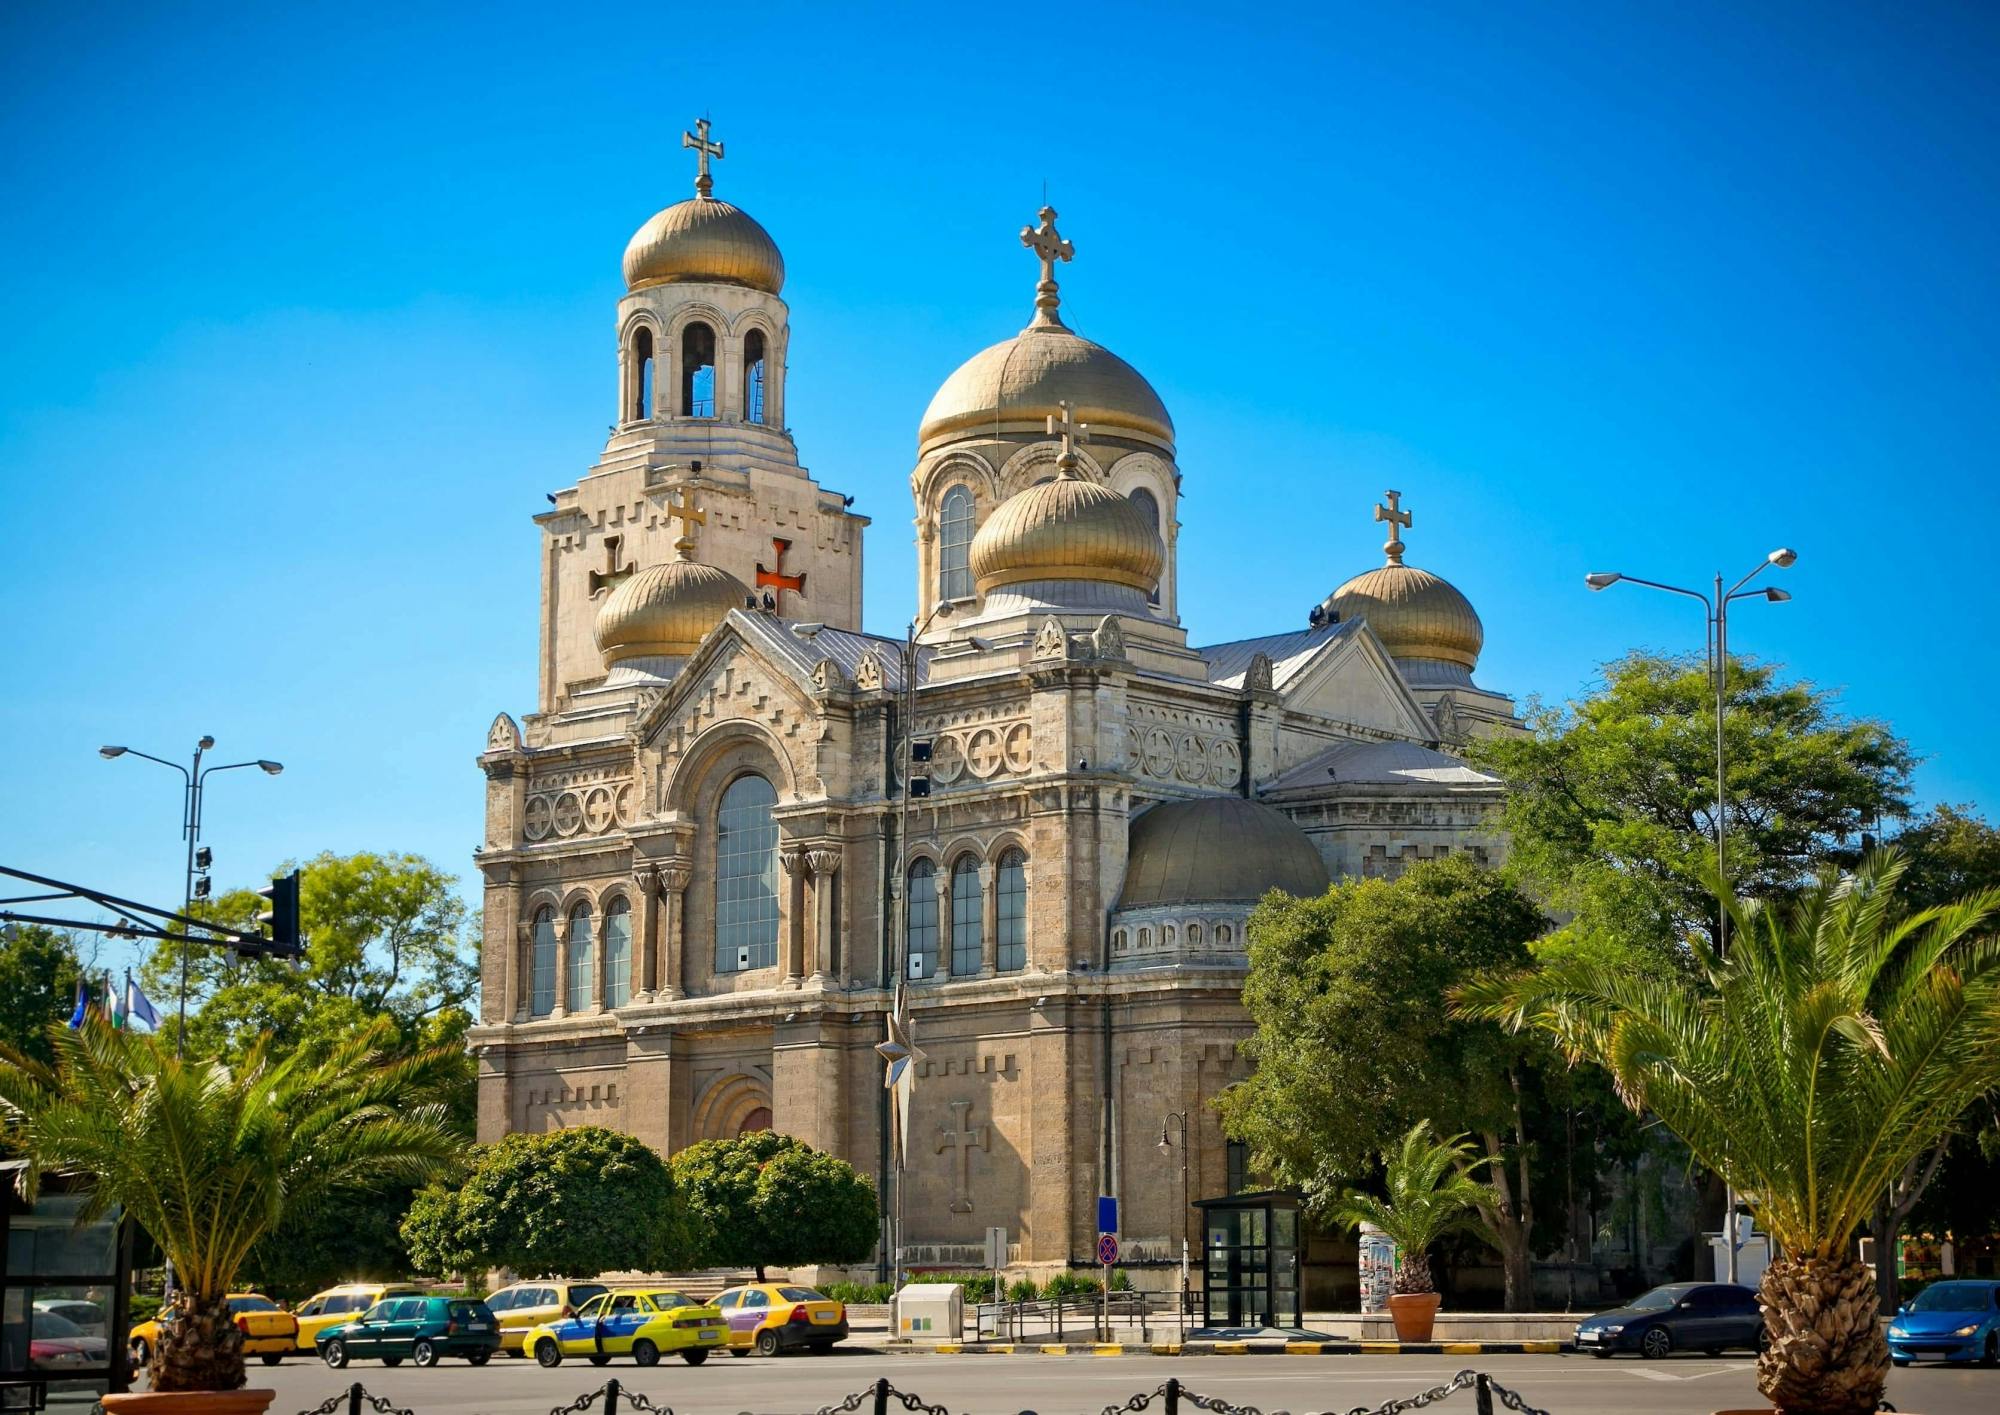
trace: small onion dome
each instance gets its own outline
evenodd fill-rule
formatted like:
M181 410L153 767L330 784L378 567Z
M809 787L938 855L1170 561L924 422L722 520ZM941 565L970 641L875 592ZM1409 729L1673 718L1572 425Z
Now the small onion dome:
M919 428L920 455L938 441L983 432L1041 432L1063 402L1070 403L1076 420L1088 424L1094 434L1126 435L1173 449L1173 424L1157 393L1138 371L1112 352L1056 323L1037 324L973 356L947 378L929 404Z
M1094 482L1066 474L1023 490L1000 505L979 529L969 548L969 564L979 595L1004 586L1033 581L1096 581L1128 586L1150 594L1157 588L1165 560L1164 548L1148 517L1132 500Z
M600 607L595 624L595 641L608 667L630 659L653 656L687 657L733 608L743 605L749 592L742 582L720 568L683 558L639 571L617 586Z
M623 257L623 273L629 292L677 282L710 282L744 286L776 295L781 291L785 276L783 259L774 241L755 219L729 203L705 196L672 204L649 219L630 240Z
M1295 823L1274 808L1232 795L1158 804L1131 823L1126 873L1118 907L1128 909L1188 903L1253 903L1274 887L1300 897L1318 896L1329 886L1329 872L1317 849Z
M1358 575L1334 592L1327 606L1344 619L1363 618L1391 656L1400 659L1430 659L1475 669L1483 643L1483 624L1466 597L1445 579L1418 568L1394 562Z

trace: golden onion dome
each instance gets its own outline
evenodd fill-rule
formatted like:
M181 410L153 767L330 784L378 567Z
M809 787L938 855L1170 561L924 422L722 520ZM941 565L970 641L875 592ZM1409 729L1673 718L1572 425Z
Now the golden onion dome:
M623 275L629 291L678 282L710 282L739 285L776 295L781 291L785 275L783 259L774 241L755 219L729 203L704 195L671 205L651 217L630 240L623 257Z
M1001 504L977 531L969 550L969 566L979 595L1004 586L1031 581L1096 581L1128 586L1150 594L1157 588L1165 561L1164 547L1148 516L1132 500L1096 483L1068 474L1028 487Z
M920 455L942 440L984 432L1041 431L1063 401L1070 404L1078 421L1088 424L1094 433L1130 436L1172 450L1174 433L1170 416L1156 392L1136 369L1112 352L1053 321L1035 323L1016 336L979 352L952 373L934 395L919 424Z
M1189 903L1252 903L1274 888L1302 898L1319 895L1329 887L1329 872L1318 850L1294 822L1271 807L1233 795L1163 803L1149 809L1130 824L1126 872L1118 908L1129 909Z
M1351 579L1332 594L1327 606L1344 619L1363 618L1392 657L1441 660L1474 669L1483 645L1483 625L1468 599L1441 576L1396 562L1368 571Z
M684 558L638 571L617 586L600 607L595 624L595 641L608 667L630 659L652 656L688 657L733 608L743 605L750 591L740 580L719 568Z

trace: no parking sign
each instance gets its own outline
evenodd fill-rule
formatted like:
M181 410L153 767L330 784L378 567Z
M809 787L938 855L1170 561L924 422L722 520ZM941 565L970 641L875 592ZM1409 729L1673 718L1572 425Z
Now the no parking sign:
M1120 1250L1118 1235L1111 1233L1102 1233L1099 1237L1097 1247L1097 1256L1100 1265L1109 1266L1118 1263Z

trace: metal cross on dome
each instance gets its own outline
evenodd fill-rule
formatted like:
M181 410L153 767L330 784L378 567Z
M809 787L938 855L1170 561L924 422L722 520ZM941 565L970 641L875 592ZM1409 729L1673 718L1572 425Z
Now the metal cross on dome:
M1059 401L1060 415L1048 415L1046 424L1048 435L1061 437L1062 446L1058 459L1058 470L1065 474L1073 474L1076 466L1076 445L1090 441L1090 425L1074 421L1072 404L1068 400Z
M1036 228L1023 227L1019 236L1023 245L1036 253L1040 260L1041 274L1036 297L1037 323L1061 324L1056 312L1060 302L1054 268L1057 261L1069 262L1074 257L1073 243L1061 237L1055 225L1057 213L1052 207L1044 205L1039 212L1040 225Z
M694 525L706 525L706 512L693 507L690 493L683 492L679 501L675 501L673 494L669 492L662 514L670 522L677 521L681 523L681 534L675 543L675 548L684 560L690 558L696 546L693 530Z
M924 1059L924 1054L914 1043L912 1022L901 1012L899 1003L898 1010L889 1014L886 1020L886 1039L874 1048L885 1061L884 1088L892 1093L891 1117L894 1127L894 1141L900 1164L907 1165L910 1105L918 1063Z
M1400 491L1389 490L1384 493L1387 505L1378 504L1374 509L1374 520L1379 523L1387 523L1390 527L1388 540L1384 546L1388 565L1401 565L1405 547L1399 532L1413 524L1413 514L1400 508Z
M705 117L695 121L695 133L682 132L682 145L684 149L691 148L697 152L697 170L696 189L700 197L709 198L712 192L713 182L709 166L710 157L719 160L724 157L724 145L720 140L709 142L710 120Z

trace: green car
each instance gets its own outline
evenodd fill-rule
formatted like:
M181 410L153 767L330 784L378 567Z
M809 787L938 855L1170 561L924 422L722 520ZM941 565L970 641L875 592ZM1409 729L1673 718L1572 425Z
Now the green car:
M432 1367L448 1356L463 1357L474 1365L484 1365L501 1344L497 1319L482 1300L433 1296L403 1296L378 1301L356 1320L326 1328L316 1336L316 1349L329 1368L344 1368L352 1358L377 1358L389 1367L399 1365L406 1356L418 1367Z

